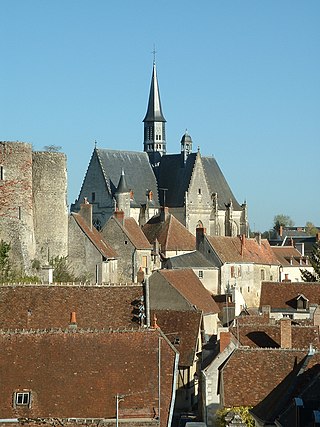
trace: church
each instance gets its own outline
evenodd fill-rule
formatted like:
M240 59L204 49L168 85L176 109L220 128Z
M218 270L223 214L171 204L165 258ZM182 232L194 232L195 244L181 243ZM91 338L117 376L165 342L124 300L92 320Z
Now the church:
M141 227L152 217L158 214L161 207L165 207L195 236L197 227L204 227L209 236L235 236L241 234L248 235L249 229L246 203L239 205L215 159L211 157L202 156L199 148L193 153L192 138L187 132L182 136L180 154L167 154L166 133L166 121L162 111L156 65L154 60L147 110L144 120L144 133L143 152L139 152L104 149L95 147L77 200L71 206L71 211L78 212L85 197L93 206L93 224L100 230L115 211L120 210L124 212L125 217L133 217Z

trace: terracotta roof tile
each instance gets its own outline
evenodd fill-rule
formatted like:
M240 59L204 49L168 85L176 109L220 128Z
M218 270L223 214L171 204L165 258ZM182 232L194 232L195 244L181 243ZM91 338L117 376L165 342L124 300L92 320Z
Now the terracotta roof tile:
M173 386L174 367L176 352L173 347L158 330L129 331L111 332L78 330L74 332L64 332L0 333L0 392L1 396L0 411L2 418L110 418L115 419L116 411L115 395L119 394L123 396L119 408L121 419L155 418L158 414L159 397L158 392L159 381L158 376L160 371L161 402L160 423L161 427L167 426ZM31 389L32 403L30 407L13 407L13 392ZM161 346L161 368L159 371L159 342Z
M79 226L82 230L87 236L93 244L105 258L117 258L118 256L115 250L104 240L102 236L93 225L92 230L87 224L84 218L79 214L72 212L71 214Z
M243 247L243 251L241 248L242 243L241 242L242 236L235 237L215 236L214 237L206 236L209 242L223 263L234 262L238 262L264 264L271 264L280 265L270 246L267 239L261 239L261 245L253 238L245 238Z
M271 246L271 248L278 260L281 265L286 266L291 265L296 266L300 266L300 259L305 259L297 249L291 246ZM301 264L301 268L305 267L305 263L303 266ZM291 263L290 259L291 261L292 259L292 265Z
M159 215L150 219L142 228L143 231L150 243L154 243L156 239L157 239L161 246L162 251L192 251L196 249L196 238L171 214L169 214L164 222L160 220L161 216Z
M268 305L273 309L293 309L293 304L297 297L302 294L309 300L309 304L316 304L320 305L320 283L293 282L283 282L279 283L269 282L263 282L261 288L260 303L260 307Z
M175 288L192 304L198 309L203 311L204 315L205 314L219 313L219 309L217 305L213 299L209 291L204 287L202 283L196 275L191 269L181 269L177 270L159 270L159 274L160 274Z
M196 311L192 312L188 311L162 310L151 310L151 324L154 315L156 315L158 325L171 343L175 346L180 355L179 360L179 366L187 367L188 366L192 366L196 358L197 344L199 333L201 327L202 311Z
M235 350L222 370L224 397L224 406L252 406L256 405L268 396L303 360L308 355L306 351L278 349L252 349L240 348ZM318 352L313 358L308 368L310 368L315 364L320 362L320 355Z
M124 231L125 232L132 243L137 249L152 249L152 245L149 242L142 230L137 223L134 218L126 218L124 221L124 227L122 227Z
M133 285L101 286L89 285L0 285L0 329L32 328L35 329L67 327L70 321L70 314L75 310L78 326L82 328L124 328L139 327L134 320L133 312L135 308L135 302L139 300L143 294L142 285Z

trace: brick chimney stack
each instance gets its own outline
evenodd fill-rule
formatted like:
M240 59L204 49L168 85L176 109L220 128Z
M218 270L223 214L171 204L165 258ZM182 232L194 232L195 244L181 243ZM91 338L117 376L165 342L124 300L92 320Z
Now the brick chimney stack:
M231 340L231 333L228 331L221 331L220 334L220 353L223 352L226 347L230 344Z
M245 234L243 234L240 236L241 248L241 256L243 256L245 247L246 245L246 238Z
M71 312L69 328L73 330L76 330L77 329L76 312L74 311L72 312Z
M87 198L85 196L84 201L80 206L80 213L79 211L80 216L84 219L86 223L92 231L92 205L89 203Z
M116 210L113 215L120 223L122 225L124 225L124 215L125 217L124 211L120 210Z
M160 211L160 220L161 222L165 222L167 220L169 213L168 207L164 206L165 207L161 206Z
M280 320L280 326L281 344L281 348L285 348L290 349L292 348L292 332L291 319L285 318L284 318Z

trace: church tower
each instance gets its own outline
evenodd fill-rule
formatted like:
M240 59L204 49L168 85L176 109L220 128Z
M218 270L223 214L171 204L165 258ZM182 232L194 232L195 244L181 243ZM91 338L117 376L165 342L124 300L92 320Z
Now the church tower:
M166 121L163 115L161 105L156 69L156 65L154 60L153 65L153 70L148 105L146 114L144 120L144 151L148 153L150 162L153 168L158 168L160 161L162 155L166 154L166 144L165 125Z

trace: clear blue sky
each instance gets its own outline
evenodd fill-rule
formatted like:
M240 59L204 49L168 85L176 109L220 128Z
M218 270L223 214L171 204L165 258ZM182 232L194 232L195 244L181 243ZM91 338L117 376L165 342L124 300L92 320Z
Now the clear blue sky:
M68 199L70 203L77 197L96 139L99 147L139 151L143 149L143 118L146 111L153 61L152 51L155 43L157 54L157 66L163 112L167 120L167 149L171 153L180 151L180 140L186 128L192 137L195 150L199 145L202 155L214 155L238 201L247 200L251 229L263 231L271 227L274 215L282 213L290 216L297 226L311 221L320 226L319 178L320 148L320 0L198 0L85 0L0 0L0 97L0 140L31 142L37 151L50 144L61 146L68 158Z

